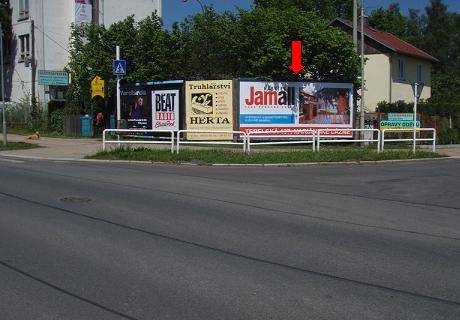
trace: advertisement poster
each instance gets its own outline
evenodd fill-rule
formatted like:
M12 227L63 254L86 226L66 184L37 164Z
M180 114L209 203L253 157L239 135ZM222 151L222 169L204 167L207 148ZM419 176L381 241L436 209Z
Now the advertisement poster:
M149 91L144 88L135 89L137 88L127 88L121 90L121 105L122 119L126 119L126 125L127 129L152 129L152 111L150 91Z
M168 130L179 131L179 104L180 94L179 90L153 90L152 93L152 119L153 129L162 130Z
M304 134L301 130L323 130L322 135L333 137L352 137L353 119L353 85L345 83L289 82L274 82L252 81L240 81L239 88L239 109L240 131L254 132L255 137L258 133L265 136L291 137ZM299 133L285 133L286 130L295 130Z
M189 130L201 130L224 131L229 131L233 130L233 89L232 80L218 80L214 81L187 81L185 85L186 91L186 128ZM234 135L227 133L189 133L186 140L232 140Z
M92 5L91 5L89 0L75 0L75 23L78 24L84 24L91 23L92 21Z

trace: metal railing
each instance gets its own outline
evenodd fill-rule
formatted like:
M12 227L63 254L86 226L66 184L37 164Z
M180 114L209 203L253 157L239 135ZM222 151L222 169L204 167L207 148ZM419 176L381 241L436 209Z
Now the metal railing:
M233 131L227 130L223 131L215 130L180 130L177 132L177 136L176 151L178 155L180 151L180 145L243 145L243 151L246 152L246 145L247 136L246 132L242 131ZM203 141L199 140L193 141L180 141L182 133L209 133L214 134L218 133L223 134L231 134L235 135L236 134L243 138L242 142L218 141Z
M320 129L318 130L317 131L317 139L316 137L317 145L317 149L319 152L320 148L320 144L323 143L349 143L366 142L377 143L377 152L380 152L380 148L381 134L380 130L376 129L346 129L347 131L354 132L363 132L361 133L368 132L377 132L377 137L375 140L374 138L370 139L339 139L335 138L331 139L326 139L321 140L322 137L325 138L329 137L326 135L322 136L321 133L331 131L328 129Z
M150 130L144 129L146 130L140 129L107 129L103 131L103 151L106 151L106 144L120 144L118 145L125 144L171 144L171 153L174 153L174 144L175 138L173 130ZM125 133L166 133L172 135L168 141L150 140L152 141L140 140L119 140L121 134ZM108 133L118 133L117 140L107 140L106 135Z
M413 137L409 138L394 138L386 139L385 137L385 133L390 132L402 132L413 133L414 131L413 129L384 129L382 131L381 146L381 150L384 151L385 142L413 142L414 138ZM415 141L418 142L424 142L422 141L432 142L432 151L435 152L436 150L436 129L432 128L417 128L415 131L418 132L432 132L434 137L430 138L416 138Z
M280 135L267 135L256 132L247 132L247 152L251 152L251 146L266 145L283 145L306 144L312 144L312 151L316 151L316 145L315 141L316 137L316 130L304 129L306 130L287 130L279 131ZM311 140L286 140L284 141L254 142L251 143L251 135L258 135L253 138L287 138L286 135L282 135L282 133L288 134L290 133L295 134L295 138L311 138ZM302 132L306 134L299 134L297 133Z

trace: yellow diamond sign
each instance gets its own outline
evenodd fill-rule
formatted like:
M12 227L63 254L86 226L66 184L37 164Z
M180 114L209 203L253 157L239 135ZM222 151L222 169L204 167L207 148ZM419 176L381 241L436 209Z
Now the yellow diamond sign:
M103 98L105 97L104 93L104 89L105 83L103 79L98 76L97 76L92 80L91 85L91 97L94 98L95 96L99 96Z

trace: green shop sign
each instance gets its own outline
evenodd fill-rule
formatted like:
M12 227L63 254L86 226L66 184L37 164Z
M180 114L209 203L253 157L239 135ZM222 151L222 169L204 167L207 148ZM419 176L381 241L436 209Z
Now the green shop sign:
M38 84L40 85L57 86L68 86L69 84L69 75L67 72L63 71L57 71L39 70L38 73Z

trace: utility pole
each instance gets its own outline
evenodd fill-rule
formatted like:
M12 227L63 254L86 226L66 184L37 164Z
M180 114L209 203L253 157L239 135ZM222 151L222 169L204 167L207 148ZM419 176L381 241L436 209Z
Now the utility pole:
M0 24L0 48L1 78L1 90L2 96L1 94L2 101L2 105L3 127L3 145L6 146L7 144L7 124L6 115L5 96L4 75L4 71L3 50L3 30L1 22Z
M32 111L34 111L33 108L36 103L36 88L35 84L36 78L36 73L35 52L35 27L34 20L31 20L30 31L30 39L31 43L30 54L31 60L30 58L31 72L31 103Z
M365 123L364 102L365 91L364 70L364 57L365 49L364 51L365 43L365 32L364 28L365 26L364 21L365 17L364 0L362 0L361 15L361 100L360 121L360 128L364 130ZM364 140L364 132L362 132L362 137Z
M357 30L358 20L358 10L357 1L359 0L353 0L353 42L355 46L356 50L358 50L358 34Z

